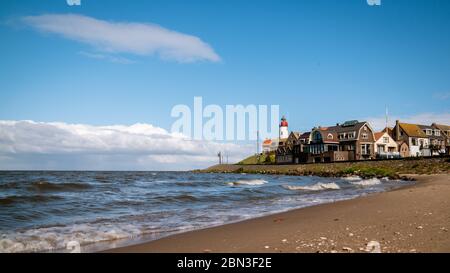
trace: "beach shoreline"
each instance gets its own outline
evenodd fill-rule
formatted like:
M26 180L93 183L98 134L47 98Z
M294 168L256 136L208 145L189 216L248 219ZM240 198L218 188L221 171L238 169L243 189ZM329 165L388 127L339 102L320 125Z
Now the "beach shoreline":
M450 252L450 177L448 173L429 175L401 175L407 178L417 180L416 184L384 192L348 200L297 209L210 228L185 232L156 240L108 250L104 251L111 253L314 253L367 252L367 244L379 245L381 252L401 253L420 252Z

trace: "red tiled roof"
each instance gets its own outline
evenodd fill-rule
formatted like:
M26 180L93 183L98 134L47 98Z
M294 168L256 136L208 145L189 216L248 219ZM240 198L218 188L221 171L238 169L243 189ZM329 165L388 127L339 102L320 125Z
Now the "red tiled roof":
M375 138L375 141L379 140L386 132L378 132L374 134Z

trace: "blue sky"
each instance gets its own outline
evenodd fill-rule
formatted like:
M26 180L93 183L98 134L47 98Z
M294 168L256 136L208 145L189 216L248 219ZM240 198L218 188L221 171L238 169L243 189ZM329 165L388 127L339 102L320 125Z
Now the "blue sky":
M194 96L202 96L205 104L279 104L282 112L288 115L291 129L305 131L318 124L327 125L350 119L382 119L386 104L392 116L409 119L419 115L440 119L448 117L450 101L450 2L446 0L382 0L381 6L369 6L365 0L255 1L116 1L81 0L81 6L68 6L64 0L17 1L5 0L0 5L0 120L24 120L102 125L146 123L169 130L174 119L170 117L171 108L178 103L192 105ZM50 14L66 15L70 13L112 22L152 23L173 31L197 37L220 57L220 61L202 60L187 62L162 58L154 54L136 54L132 52L107 52L92 45L49 32L44 32L24 23L20 18Z

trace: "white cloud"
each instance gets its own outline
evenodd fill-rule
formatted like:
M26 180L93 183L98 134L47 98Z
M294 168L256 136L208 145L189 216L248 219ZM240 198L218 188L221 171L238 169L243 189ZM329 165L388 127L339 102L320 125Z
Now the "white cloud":
M135 63L135 62L129 59L122 57L118 56L114 56L105 54L93 53L81 51L81 52L78 53L82 56L84 56L93 59L102 60L106 60L113 63L126 64L130 64Z
M207 167L217 162L217 151L228 151L230 163L238 161L252 152L252 146L229 143L222 143L190 140L179 134L170 133L163 129L149 124L136 124L129 126L122 125L104 126L94 126L81 124L51 123L28 121L0 121L0 169L62 169L125 170L175 170Z
M21 18L22 22L38 30L46 32L58 34L66 38L88 44L103 52L116 53L129 53L139 55L158 55L162 58L183 62L208 61L217 62L221 59L210 46L197 37L170 30L154 24L145 23L123 22L111 22L97 19L81 15L71 14L45 14L37 16L27 16Z
M405 123L409 123L425 125L431 125L432 123L443 124L450 124L450 113L422 113L417 115L407 116L389 116L389 126L392 127L395 125L395 121L398 120ZM386 124L386 119L384 116L380 117L372 117L361 119L368 121L375 130L379 131L385 128Z
M446 100L450 99L450 92L443 92L439 93L435 93L433 94L433 98L437 100Z

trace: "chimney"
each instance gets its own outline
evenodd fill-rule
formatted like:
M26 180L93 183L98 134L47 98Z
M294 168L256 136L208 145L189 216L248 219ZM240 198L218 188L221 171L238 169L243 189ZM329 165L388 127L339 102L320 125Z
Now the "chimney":
M396 120L395 135L396 141L400 141L400 124L399 120Z

